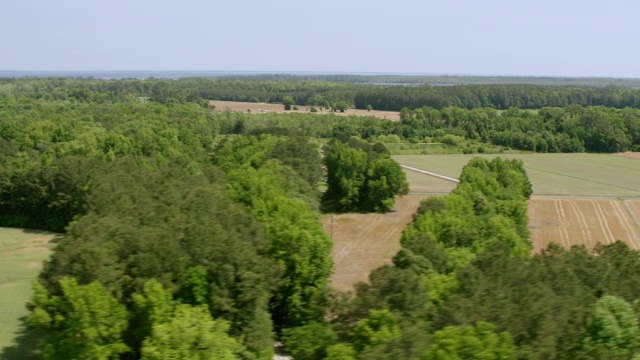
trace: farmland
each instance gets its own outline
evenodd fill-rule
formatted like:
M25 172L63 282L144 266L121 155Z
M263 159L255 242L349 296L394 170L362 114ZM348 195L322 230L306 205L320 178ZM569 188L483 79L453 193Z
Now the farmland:
M634 157L635 153L627 153L625 157L602 154L534 154L504 155L504 157L521 159L524 163L534 190L534 196L529 203L529 212L531 236L535 251L546 248L551 241L569 248L572 245L584 245L590 249L598 243L606 244L619 240L625 241L631 248L640 249L640 200L634 199L640 195L640 164ZM402 164L457 178L463 166L475 155L434 155L430 156L393 156ZM456 183L421 174L414 171L406 171L412 192L447 192L455 188ZM600 197L610 197L631 198L626 200ZM482 157L493 157L496 155L485 155Z
M0 294L3 294L0 298L0 348L4 357L9 358L16 358L12 354L10 349L21 328L21 319L28 314L25 305L31 295L31 283L36 277L42 265L42 261L46 259L51 252L53 235L45 232L14 229L0 228ZM20 350L16 350L21 356L26 355Z
M222 111L247 112L256 113L267 112L290 113L310 112L310 106L298 106L299 110L293 110L285 111L283 105L280 104L266 103L236 102L234 101L210 101L210 105L215 106L216 110ZM332 112L326 109L322 110L318 108L318 112L315 114L332 114L344 116L354 115L359 116L371 116L394 121L400 121L400 116L399 112L389 111L379 111L375 110L369 111L361 109L347 109L344 113L338 112Z
M577 153L575 154L515 154L493 155L396 155L392 157L401 164L406 165L456 178L460 175L462 167L471 159L478 156L488 158L499 156L506 158L519 159L523 161L533 187L534 195L561 196L602 196L625 197L640 197L640 163L634 159L606 154L593 154ZM413 191L423 191L428 185L427 181L414 176L411 185ZM413 190L418 187L422 190Z
M532 198L529 202L529 228L531 232L531 239L534 245L534 253L547 247L549 243L554 242L567 248L573 245L583 245L588 248L592 248L598 243L609 244L619 240L626 242L629 247L636 250L640 249L640 200L598 199Z
M410 221L424 195L408 195L397 199L395 211L384 214L328 214L323 219L324 230L332 237L333 243L332 256L334 260L335 269L331 279L331 284L333 288L344 291L351 290L354 285L361 281L367 281L369 273L373 270L385 264L391 264L391 260L400 248L399 238L404 228Z

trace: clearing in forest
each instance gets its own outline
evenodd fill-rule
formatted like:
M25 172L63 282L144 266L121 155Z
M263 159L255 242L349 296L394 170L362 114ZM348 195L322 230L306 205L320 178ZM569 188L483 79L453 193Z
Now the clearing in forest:
M397 155L391 156L401 164L451 177L458 178L463 167L474 157L494 158L498 156L513 159L519 159L523 161L533 188L534 195L589 196L640 197L640 164L637 160L610 154L592 154L579 153L575 154L501 154L483 155L479 154L469 155ZM425 183L411 181L411 192L418 186L424 191ZM448 184L452 189L456 184ZM414 176L413 179L421 179Z
M208 102L212 105L214 105L216 110L222 111L249 112L256 114L267 112L290 113L310 113L310 106L306 106L298 105L298 110L291 110L285 111L283 104L261 103L227 101L219 101L215 100ZM384 111L375 110L369 111L361 109L347 109L344 113L338 112L332 112L326 109L321 111L319 107L315 108L319 111L312 114L331 114L345 116L353 115L360 116L369 116L396 121L400 121L400 112Z
M529 228L531 232L531 240L534 245L534 252L539 252L553 242L568 248L574 245L583 245L588 248L592 248L598 243L609 244L618 240L624 241L632 249L640 250L640 200L603 199L587 198L583 199L567 198L532 198L529 202Z
M358 214L354 213L342 214L328 214L324 216L323 221L324 230L331 236L333 243L332 255L334 262L334 272L331 278L331 286L337 290L346 291L352 290L354 285L360 282L366 282L371 271L383 265L392 263L392 259L400 249L400 239L402 231L411 219L425 195L409 195L398 197L394 211L389 213Z
M30 349L18 349L16 339L20 336L20 332L24 329L23 324L24 317L28 315L26 304L32 294L31 283L36 279L44 261L50 255L53 245L51 241L57 235L47 232L4 228L0 228L0 358L13 359L20 359L29 358L28 354ZM34 341L30 342L20 341L21 346L35 347Z

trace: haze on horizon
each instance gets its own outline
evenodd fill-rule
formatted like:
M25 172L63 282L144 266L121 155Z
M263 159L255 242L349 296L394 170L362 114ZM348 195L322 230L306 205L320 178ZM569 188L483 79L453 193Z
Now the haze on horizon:
M500 0L416 1L400 0L392 2L353 0L330 0L309 3L289 0L257 1L223 1L188 0L178 1L123 0L101 1L61 0L22 0L6 2L0 15L0 31L4 34L0 70L140 70L297 71L359 73L364 72L499 75L640 77L640 49L636 46L640 25L636 18L640 3L624 0L603 2L566 0L512 1Z

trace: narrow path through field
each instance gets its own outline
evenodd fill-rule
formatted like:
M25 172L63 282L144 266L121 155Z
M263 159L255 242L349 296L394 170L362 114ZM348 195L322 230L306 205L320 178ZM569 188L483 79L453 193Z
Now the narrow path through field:
M428 175L436 177L442 179L458 183L460 182L459 180L454 178L443 175L428 171L404 165L401 164L400 166L405 169Z

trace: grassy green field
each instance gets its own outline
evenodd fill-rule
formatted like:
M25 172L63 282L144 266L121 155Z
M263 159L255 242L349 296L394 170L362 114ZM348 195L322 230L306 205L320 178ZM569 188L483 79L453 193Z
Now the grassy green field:
M0 228L0 359L25 359L30 358L28 349L23 347L33 347L34 343L20 341L21 348L17 347L16 339L20 336L20 332L23 328L21 319L28 314L25 304L31 298L31 283L35 279L42 266L42 262L49 256L53 245L50 241L54 238L55 234L38 231L16 229Z
M393 158L401 164L433 172L451 177L458 178L464 165L471 159L475 157L492 158L498 156L519 159L523 161L532 184L535 195L609 196L628 197L640 197L640 161L609 154L591 154L580 153L576 154L538 154L472 155L394 155ZM433 180L426 175L416 174L410 178L412 191L426 192ZM435 186L443 188L439 179ZM451 188L455 187L455 183L451 183Z

